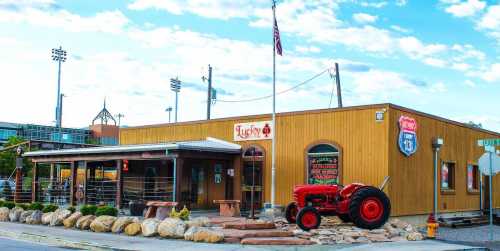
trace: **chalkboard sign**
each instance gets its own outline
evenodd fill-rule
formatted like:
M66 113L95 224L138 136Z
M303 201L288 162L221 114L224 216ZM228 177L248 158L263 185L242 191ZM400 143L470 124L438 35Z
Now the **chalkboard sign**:
M309 156L308 162L309 166L309 184L338 184L338 155L332 155L330 156Z

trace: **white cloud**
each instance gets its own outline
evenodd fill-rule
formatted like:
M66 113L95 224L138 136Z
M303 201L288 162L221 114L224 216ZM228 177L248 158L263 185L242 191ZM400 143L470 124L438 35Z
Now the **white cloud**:
M379 16L372 15L365 13L357 13L353 14L353 19L357 22L362 24L369 23L373 23L377 21L378 17Z
M435 58L425 58L423 61L424 63L428 65L437 67L442 68L446 67L447 65L447 63L443 60Z
M371 1L361 1L357 3L364 7L379 8L385 7L389 3L386 1L381 1L377 2Z
M494 63L484 72L479 75L486 81L491 82L496 82L500 81L500 63Z
M456 17L468 17L473 16L475 15L486 7L486 2L485 2L478 0L467 0L463 2L459 2L454 3L450 6L445 9L446 12L451 14Z
M478 27L484 29L488 29L493 30L500 29L500 5L495 5L489 7L486 13L480 20L478 24Z
M413 83L401 74L393 72L380 70L369 70L371 71L360 73L355 73L353 82L355 95L360 99L362 103L385 102L399 95L403 92L412 94L413 95L421 93L418 86Z
M406 29L400 26L396 25L391 25L390 28L398 32L403 33L408 33L411 31L408 29Z
M321 52L321 49L317 47L313 46L295 46L295 50L300 53L317 53Z
M429 89L430 89L430 92L438 93L442 93L447 91L447 89L443 82L438 82L438 83L431 85Z
M472 87L476 87L476 83L472 81L467 79L468 80L465 80L464 84L467 86Z
M399 6L405 6L406 5L408 1L406 0L396 0L396 5Z

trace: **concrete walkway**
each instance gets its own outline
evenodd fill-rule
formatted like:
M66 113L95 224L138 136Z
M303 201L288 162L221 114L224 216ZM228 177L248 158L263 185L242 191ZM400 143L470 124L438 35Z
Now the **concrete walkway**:
M246 246L238 244L217 244L197 243L179 240L171 240L156 238L134 237L108 233L98 233L68 229L60 227L53 227L5 222L0 222L0 236L12 239L19 240L42 243L48 245L90 250L146 250L150 251L159 250L167 250L186 251L190 250L217 251L235 251L270 250L268 251L281 250L319 251L328 250L347 250L351 251L358 250L403 250L407 251L420 250L471 250L469 246L449 244L433 241L386 243L382 243L362 245L338 245L322 246L318 245L304 246Z

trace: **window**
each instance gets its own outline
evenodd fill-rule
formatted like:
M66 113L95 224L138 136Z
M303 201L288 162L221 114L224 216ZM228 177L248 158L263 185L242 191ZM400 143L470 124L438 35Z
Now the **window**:
M307 156L308 184L339 184L339 152L337 148L331 145L327 144L318 144L309 149Z
M467 166L467 191L470 192L477 192L479 189L479 180L480 178L479 169L477 165L469 164Z
M455 163L451 162L443 162L443 164L441 168L441 190L454 190L455 188Z

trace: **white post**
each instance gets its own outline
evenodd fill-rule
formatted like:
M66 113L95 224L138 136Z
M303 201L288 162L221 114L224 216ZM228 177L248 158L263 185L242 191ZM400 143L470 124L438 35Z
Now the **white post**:
M271 151L272 158L271 181L271 202L272 208L275 208L275 197L276 189L275 191L276 183L276 167L275 165L276 159L275 155L276 141L275 139L277 134L275 130L276 128L276 99L275 95L276 75L276 42L274 22L275 18L275 1L273 0L273 8L272 6L273 12L273 88L272 111L272 131L273 135L272 140L272 153Z
M493 204L492 196L493 198L492 189L492 178L493 174L492 161L492 154L494 153L495 149L496 148L492 147L489 152L489 171L490 169L489 178L489 215L490 235L490 241L493 241L493 207L492 202Z

